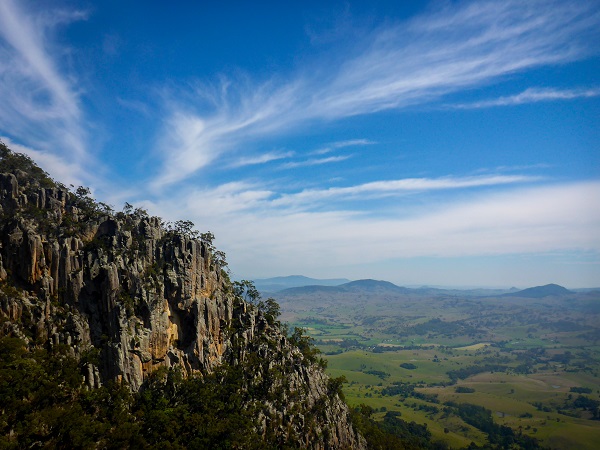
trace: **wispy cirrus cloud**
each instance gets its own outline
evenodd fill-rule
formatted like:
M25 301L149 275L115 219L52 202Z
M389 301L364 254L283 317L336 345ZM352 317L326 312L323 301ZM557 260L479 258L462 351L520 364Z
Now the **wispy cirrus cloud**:
M219 84L177 91L166 126L170 138L161 144L160 151L168 149L164 161L164 168L154 182L156 186L174 183L185 178L242 142L249 142L262 136L281 134L310 121L333 121L352 116L369 114L384 110L404 108L437 100L447 94L491 83L513 73L549 65L559 64L583 58L600 50L594 42L600 42L600 10L594 2L529 1L509 0L453 3L407 22L376 28L357 49L340 49L326 61L314 61L311 69L302 69L287 79L275 78L263 83L247 80L224 80ZM548 97L550 93L530 92L529 96ZM197 124L192 134L185 125L191 123Z
M228 166L234 168L252 165L257 165L290 158L296 156L297 152L291 151L270 152L234 159ZM279 165L279 169L287 169L320 165L338 162L346 160L352 157L352 155L341 155L322 158L311 158L300 161L291 161ZM325 147L309 152L310 155L323 155L339 149L350 147L370 145L375 143L366 139L354 139L349 140L334 142Z
M542 177L525 175L503 175L494 174L483 176L446 177L434 178L411 178L365 183L347 186L321 189L303 189L290 192L288 186L267 185L242 181L223 184L213 188L197 189L190 189L189 200L195 202L197 198L202 204L202 208L209 216L211 210L216 214L219 209L225 214L238 213L244 211L259 211L263 214L270 215L277 211L284 214L292 212L319 210L321 203L326 202L331 206L333 201L355 201L359 202L370 199L411 194L425 194L432 191L455 191L461 189L474 189L497 186L522 185L541 181ZM192 212L195 206L189 204L184 207ZM345 214L353 214L350 210ZM209 205L214 204L214 210Z
M454 177L430 178L412 178L372 182L343 187L333 187L325 189L309 189L290 194L285 194L272 202L277 205L300 205L313 206L320 201L335 199L360 199L384 197L411 193L484 187L534 182L539 181L540 177L524 175L491 175L489 176Z
M334 156L322 158L313 158L305 160L285 163L280 166L281 168L288 169L302 167L314 166L327 164L344 161L352 157L352 155L340 155L338 156Z
M321 155L329 153L339 149L350 147L360 146L364 146L376 144L376 142L366 139L350 139L352 140L347 140L335 142L330 143L326 146L310 152L310 154L317 155Z
M292 157L295 153L292 151L285 152L270 152L253 156L240 158L234 161L230 165L230 167L241 167L250 165L254 165L267 163L273 161L284 159Z
M371 145L376 143L376 142L366 139L350 139L352 140L347 140L334 142L328 145L332 148L336 149L348 147L359 146Z
M171 93L172 98L167 101L169 113L164 126L165 131L157 150L157 157L162 158L164 163L159 174L154 180L152 186L156 188L183 180L200 168L208 165L224 153L238 146L246 145L258 137L280 132L289 118L284 112L298 95L299 86L293 83L284 84L278 87L271 83L267 83L261 86L251 86L240 81L234 89L228 80L224 80L217 86L198 85L194 89ZM204 114L196 113L199 104L208 107L212 112Z
M54 43L53 34L56 27L86 18L86 13L81 11L49 10L35 12L23 10L24 2L7 0L0 2L0 99L0 120L4 131L23 140L29 146L48 151L61 148L73 158L80 159L85 155L85 131L81 121L82 114L80 92L75 86L72 74L66 74L61 68L56 55L66 55L65 49L57 48Z
M535 164L519 165L503 166L499 166L492 168L481 168L474 172L479 173L493 172L496 173L503 172L526 171L534 170L547 169L551 168L553 166L546 163L539 163Z
M451 105L448 107L460 109L475 109L502 106L508 106L525 104L530 103L554 101L578 99L579 98L587 98L600 96L600 88L557 89L555 88L529 88L518 94L509 96L505 96L493 99L476 102Z
M282 215L279 207L272 207L278 196L277 191L246 183L230 183L215 189L191 191L181 198L155 203L152 209L161 211L166 217L177 217L181 208L191 212L190 219L205 229L219 230L219 244L228 254L232 267L248 276L272 276L273 266L281 273L318 273L332 266L358 267L357 276L367 277L368 263L399 258L432 257L451 258L472 255L502 255L564 251L600 252L600 210L591 206L600 202L600 182L591 182L519 186L503 192L484 191L472 196L457 198L406 214L402 211L384 218L345 210L310 210L282 205L290 210ZM378 272L380 277L394 278L395 265L389 265L389 272ZM429 180L422 184L439 186L443 181ZM376 266L376 270L382 270L388 264ZM463 185L467 180L455 183Z

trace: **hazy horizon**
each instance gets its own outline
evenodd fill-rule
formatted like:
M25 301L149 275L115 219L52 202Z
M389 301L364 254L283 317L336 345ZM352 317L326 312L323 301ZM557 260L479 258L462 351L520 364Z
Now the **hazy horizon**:
M428 283L419 283L413 284L385 279L375 278L358 278L338 277L328 278L310 277L299 274L293 274L289 275L277 275L270 277L251 277L248 279L255 281L267 281L280 278L303 277L313 280L322 281L326 281L335 279L342 280L347 280L344 282L350 282L364 280L373 280L390 282L401 287L414 288L427 287L431 288L450 289L464 290L473 289L488 289L507 290L515 288L520 290L535 287L545 286L547 284L556 284L565 288L578 290L581 289L600 289L600 286L564 286L554 282L538 285L488 285L452 284L444 285ZM240 281L244 277L237 277L236 280Z

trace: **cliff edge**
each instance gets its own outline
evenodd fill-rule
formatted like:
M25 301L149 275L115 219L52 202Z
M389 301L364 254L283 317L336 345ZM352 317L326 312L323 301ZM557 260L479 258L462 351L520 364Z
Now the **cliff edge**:
M351 426L348 408L339 396L339 385L327 377L313 351L304 347L302 336L288 337L271 309L244 301L229 280L221 253L214 249L210 233L199 235L181 222L169 225L139 209L127 206L123 212L115 212L107 205L94 201L85 188L79 188L74 192L55 182L28 157L14 153L0 143L0 336L15 336L24 340L30 348L52 349L63 345L81 364L83 381L93 390L108 382L118 382L135 392L143 389L150 376L158 370L176 369L186 377L203 377L224 366L244 366L240 388L246 390L245 406L257 409L259 433L276 435L278 440L294 447L315 448L365 448L365 442Z

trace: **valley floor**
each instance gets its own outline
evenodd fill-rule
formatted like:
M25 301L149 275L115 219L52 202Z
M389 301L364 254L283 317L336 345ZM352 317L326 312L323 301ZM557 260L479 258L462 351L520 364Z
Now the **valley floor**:
M528 299L432 297L416 299L399 296L354 296L347 293L344 298L281 298L283 318L293 326L304 327L319 347L328 363L328 371L334 377L344 376L346 401L352 406L365 404L375 409L375 416L381 418L389 411L397 411L404 420L427 425L435 440L443 441L453 448L466 447L472 442L480 445L512 432L517 440L521 436L535 438L543 447L557 449L595 449L600 439L600 300L590 294L567 298Z

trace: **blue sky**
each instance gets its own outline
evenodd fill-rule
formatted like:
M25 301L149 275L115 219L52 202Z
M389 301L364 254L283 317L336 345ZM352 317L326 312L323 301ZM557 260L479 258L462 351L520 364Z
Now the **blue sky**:
M96 198L120 209L126 200L168 220L190 219L200 231L212 230L237 279L299 274L321 278L337 277L386 279L402 285L527 286L554 282L570 287L600 286L600 1L268 2L178 2L170 6L158 1L43 2L4 0L0 4L0 137L12 149L30 154L51 176L68 184L90 186Z

